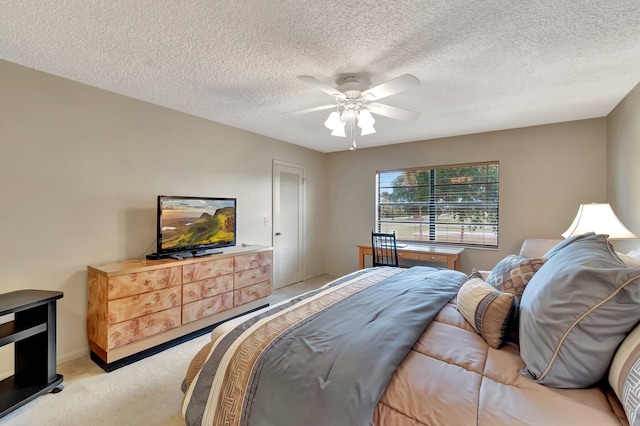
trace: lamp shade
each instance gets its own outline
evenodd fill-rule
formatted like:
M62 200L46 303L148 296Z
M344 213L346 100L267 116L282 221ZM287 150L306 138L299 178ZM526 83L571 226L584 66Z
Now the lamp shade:
M608 203L593 203L591 204L581 204L577 214L573 222L567 230L561 235L565 238L590 232L598 234L607 234L610 239L630 239L638 237L626 228L617 217Z

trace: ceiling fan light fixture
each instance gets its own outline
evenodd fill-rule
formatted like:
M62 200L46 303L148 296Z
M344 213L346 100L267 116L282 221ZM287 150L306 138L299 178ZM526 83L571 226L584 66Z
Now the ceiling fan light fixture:
M311 76L305 75L297 76L300 80L310 84L335 98L336 105L324 105L295 112L296 114L324 110L337 107L336 111L331 112L324 124L331 132L332 136L346 137L347 129L351 140L351 150L356 151L356 124L361 130L361 136L377 133L373 126L376 122L371 113L371 108L378 115L404 121L416 120L420 113L377 102L381 99L420 85L420 81L413 75L405 74L368 89L369 79L357 74L350 74L340 77L338 83L343 87L339 90Z
M376 133L376 131L373 125L366 126L364 127L359 125L361 128L361 136L363 136L371 134Z
M369 128L373 128L373 124L375 123L375 120L367 108L362 108L359 113L358 120L358 126L362 129Z
M340 119L340 115L337 111L333 111L324 123L325 127L329 129L334 130L339 127L343 127ZM344 133L344 128L343 131Z
M338 125L340 126L335 127L331 133L332 136L346 137L345 129L343 125Z

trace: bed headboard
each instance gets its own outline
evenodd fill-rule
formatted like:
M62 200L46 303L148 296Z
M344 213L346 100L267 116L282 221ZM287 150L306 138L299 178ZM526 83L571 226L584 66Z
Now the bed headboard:
M543 239L531 238L527 239L523 242L519 255L524 257L529 258L541 257L549 250L557 244L563 240L557 239Z

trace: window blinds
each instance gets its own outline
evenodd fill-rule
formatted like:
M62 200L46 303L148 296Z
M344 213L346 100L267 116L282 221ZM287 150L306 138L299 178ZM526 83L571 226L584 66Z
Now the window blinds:
M376 199L377 229L381 232L396 231L397 239L401 241L488 247L498 247L499 173L499 162L494 162L376 172L377 195Z

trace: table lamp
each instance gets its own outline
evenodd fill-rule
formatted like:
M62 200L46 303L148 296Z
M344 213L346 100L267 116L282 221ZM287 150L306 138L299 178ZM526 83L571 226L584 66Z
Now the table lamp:
M587 232L593 232L597 234L607 234L610 239L632 239L638 237L627 229L616 216L609 203L592 203L590 204L581 204L577 214L573 222L567 230L561 235L565 238L575 235L583 234Z

